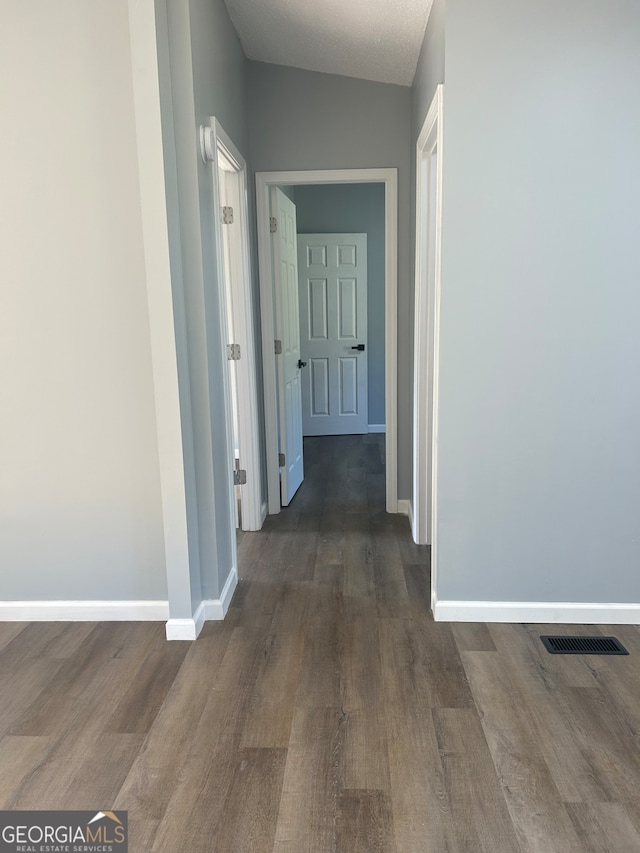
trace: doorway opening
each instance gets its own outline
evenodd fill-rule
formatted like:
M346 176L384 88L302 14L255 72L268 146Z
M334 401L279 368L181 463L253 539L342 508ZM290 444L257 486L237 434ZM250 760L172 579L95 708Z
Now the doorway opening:
M385 299L384 184L357 184L296 186L288 188L296 205L297 217L301 344L301 358L310 362L302 389L308 395L303 404L303 431L305 435L385 433L385 329L384 306ZM330 406L325 406L325 365L332 376Z
M397 486L397 169L359 169L355 170L256 173L258 232L263 350L263 379L264 383L267 489L269 513L279 513L281 506L281 471L287 460L281 456L279 439L283 408L281 399L278 407L279 388L285 387L284 375L278 383L278 372L284 369L278 362L278 348L283 339L275 333L283 328L283 312L278 306L276 284L279 271L274 265L272 229L278 225L273 222L272 195L277 186L287 194L287 187L296 192L300 188L321 185L366 184L381 185L384 195L384 389L383 422L373 424L372 432L386 430L385 468L385 500L387 512L398 512ZM292 364L301 361L299 350ZM359 352L362 342L353 343ZM300 424L300 447L302 429Z

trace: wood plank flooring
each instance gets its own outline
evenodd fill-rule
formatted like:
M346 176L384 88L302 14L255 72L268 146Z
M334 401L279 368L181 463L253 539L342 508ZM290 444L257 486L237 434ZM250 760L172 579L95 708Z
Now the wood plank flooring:
M196 643L166 643L163 623L73 623L0 624L0 808L128 809L132 853L468 853L640 853L640 633L636 627L434 624L429 611L429 550L413 545L407 519L384 513L384 439L374 435L306 439L306 480L289 508L266 522L263 532L239 535L240 583L225 622L207 624ZM547 655L538 635L546 633L615 633L631 652L630 657L564 657Z

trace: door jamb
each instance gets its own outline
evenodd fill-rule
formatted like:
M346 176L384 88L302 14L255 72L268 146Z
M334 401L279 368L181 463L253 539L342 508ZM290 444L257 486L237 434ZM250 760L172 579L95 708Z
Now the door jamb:
M398 513L397 484L397 224L398 219L397 186L398 180L396 168L317 170L300 171L256 172L257 227L263 358L263 372L268 510L272 514L280 512L280 497L278 455L277 389L274 355L274 314L273 307L274 279L271 254L269 192L271 186L358 183L383 183L385 188L385 411L386 433L386 510L390 513Z
M234 342L226 342L226 298L223 291L226 274L222 247L224 237L221 215L215 216L215 234L220 300L225 342L239 344L241 356L236 365L237 375L238 439L241 464L247 475L247 483L242 485L242 530L260 530L266 516L266 507L262 502L262 481L260 455L256 363L256 343L254 329L250 262L249 219L247 197L247 173L246 162L217 119L211 116L209 126L201 129L202 156L205 162L211 162L215 206L221 211L218 169L218 158L222 157L232 173L237 175L237 196L239 209L233 215L239 227L240 267L239 286L233 288L234 330ZM231 481L231 493L235 502L234 487ZM232 470L232 458L230 457L230 473Z
M437 88L417 141L416 150L416 224L414 359L413 485L413 538L417 544L431 544L431 569L432 603L436 600L437 544L437 489L439 374L439 343L442 251L443 101L443 85L439 84ZM435 223L430 223L431 209L432 181L435 177ZM435 176L431 174L431 156L437 151ZM430 379L432 383L432 406L429 412L428 388ZM431 335L428 312L431 305L434 312ZM433 233L433 246L428 239L428 233ZM431 455L431 469L429 472L429 451Z

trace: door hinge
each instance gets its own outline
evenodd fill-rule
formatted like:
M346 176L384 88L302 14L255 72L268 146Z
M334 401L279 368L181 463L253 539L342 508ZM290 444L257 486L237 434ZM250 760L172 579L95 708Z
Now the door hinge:
M277 221L276 217L270 217L269 224L270 222L270 233L273 233L272 234L277 232Z
M286 463L286 458L284 453L279 453L279 467L284 467Z
M247 475L245 469L237 469L233 471L234 475L234 485L243 485L247 483Z
M228 360L240 360L241 356L241 350L239 344L227 344L227 356Z
M222 224L228 225L233 223L234 219L234 214L233 207L229 206L222 206L221 209L221 218Z
M282 341L276 339L274 342L274 350L276 355L281 354L282 354L283 351L282 346Z

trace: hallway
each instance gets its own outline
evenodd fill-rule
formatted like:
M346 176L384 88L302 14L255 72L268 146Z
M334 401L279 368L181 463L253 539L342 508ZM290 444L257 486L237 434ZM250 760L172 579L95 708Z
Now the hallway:
M619 658L549 657L537 637L550 626L435 624L429 614L428 551L412 544L407 518L384 513L383 436L308 438L305 445L306 479L288 510L269 518L262 533L240 535L240 583L225 622L208 622L196 643L165 642L161 623L0 623L0 808L128 809L131 853L377 853L442 853L446 852L629 853L640 850L640 768L637 751L640 635L633 625L602 630L619 636L632 655ZM596 627L560 626L560 633L599 633Z

